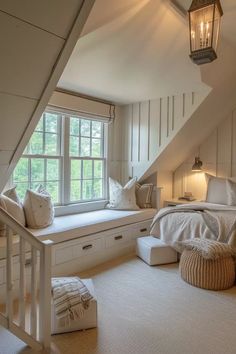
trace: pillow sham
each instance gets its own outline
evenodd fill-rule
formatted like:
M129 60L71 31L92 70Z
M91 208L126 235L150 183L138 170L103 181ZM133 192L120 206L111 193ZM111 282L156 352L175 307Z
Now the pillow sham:
M35 229L44 228L52 224L54 219L54 208L52 200L50 195L43 186L39 186L36 191L28 190L26 192L25 198L23 204L24 209L26 218L27 227Z
M17 203L11 199L4 195L0 195L0 206L5 210L21 224L24 226L25 226L25 218L24 211L22 205ZM5 224L4 223L0 223L0 236L5 236L6 228Z
M236 205L236 183L230 180L226 180L227 199L227 204L231 206Z
M143 209L144 208L152 208L151 200L152 196L152 193L154 185L152 184L144 184L142 185L138 183L136 183L136 201L138 206Z
M205 176L206 176L207 188L206 202L217 204L222 204L227 205L227 193L226 182L226 178L216 177L206 173Z
M121 185L118 181L114 180L111 178L109 178L109 195L110 193L109 203L106 207L110 209L127 210L139 210L139 208L136 203L135 186L136 188L136 178L131 179L123 188Z

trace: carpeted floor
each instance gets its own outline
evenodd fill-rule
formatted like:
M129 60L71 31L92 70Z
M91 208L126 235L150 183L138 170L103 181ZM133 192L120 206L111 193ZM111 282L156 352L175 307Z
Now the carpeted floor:
M178 264L155 267L150 267L134 256L120 258L81 275L93 278L97 294L99 306L98 313L99 318L98 329L53 336L53 353L86 354L232 354L236 352L236 287L224 292L214 292L202 290L191 286L182 281L178 273ZM0 330L0 354L7 354L32 353L30 349L25 349L22 343L9 340L8 345L3 348L3 337L11 336Z

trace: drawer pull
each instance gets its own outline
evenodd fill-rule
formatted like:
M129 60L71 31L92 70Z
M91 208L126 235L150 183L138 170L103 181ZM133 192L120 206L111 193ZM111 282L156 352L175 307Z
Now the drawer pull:
M121 235L116 236L114 238L115 240L119 240L123 238L123 236Z
M83 250L87 250L92 248L94 246L91 244L87 245L86 245L82 247Z
M146 232L147 230L147 228L144 228L140 229L140 232Z

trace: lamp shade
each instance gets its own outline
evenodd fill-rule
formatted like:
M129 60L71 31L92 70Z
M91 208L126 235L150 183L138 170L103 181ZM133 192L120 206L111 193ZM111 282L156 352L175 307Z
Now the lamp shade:
M220 30L220 24L223 11L219 0L193 0L191 5L189 9L189 20L190 42L190 50L191 52L190 57L194 63L199 65L211 62L217 58L217 54L216 53L217 49Z
M199 157L195 157L195 161L192 167L192 171L197 172L203 171L202 170L202 166L203 164Z

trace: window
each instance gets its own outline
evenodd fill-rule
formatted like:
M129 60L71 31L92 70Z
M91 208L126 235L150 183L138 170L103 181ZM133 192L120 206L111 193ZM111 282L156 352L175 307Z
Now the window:
M44 185L51 195L55 204L66 205L72 203L77 203L95 200L103 200L106 196L106 161L104 144L105 142L105 123L98 121L56 112L46 111L41 118L24 152L13 173L13 183L17 185L17 190L20 197L23 198L27 188L34 189L40 184Z

